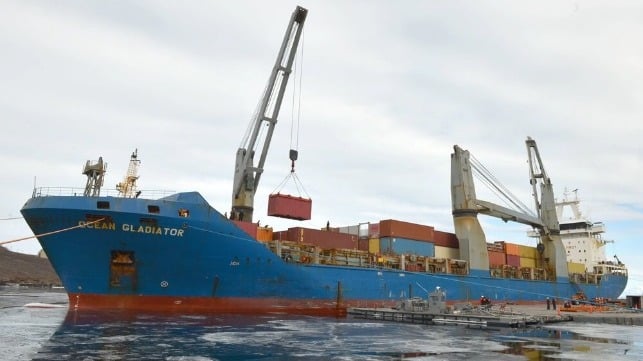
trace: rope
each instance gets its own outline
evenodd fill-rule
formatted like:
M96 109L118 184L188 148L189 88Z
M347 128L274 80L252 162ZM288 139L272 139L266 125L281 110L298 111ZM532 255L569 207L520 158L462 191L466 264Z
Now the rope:
M0 218L0 221L12 220L21 219L24 217L11 217L9 218Z
M283 188L284 188L286 184L289 179L292 179L298 194L301 198L301 192L305 193L306 197L310 199L311 198L303 186L303 184L299 179L296 173L292 172L290 172L282 181L279 185L276 186L270 194L280 193Z
M75 226L63 229L53 231L40 234L21 238L16 239L2 242L0 242L0 245L8 244L11 243L30 239L40 237L42 237L54 234L60 233L78 228L82 228L88 225L103 221L105 219L103 218L90 222L84 223L81 226L80 224Z

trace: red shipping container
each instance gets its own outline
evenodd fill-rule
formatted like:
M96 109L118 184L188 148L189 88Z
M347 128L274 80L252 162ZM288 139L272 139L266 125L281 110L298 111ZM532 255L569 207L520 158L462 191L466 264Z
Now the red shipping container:
M520 258L522 258L518 255L515 255L507 254L506 257L507 262L506 263L507 265L516 267L520 267Z
M300 243L314 245L324 249L358 249L358 236L344 233L320 230L300 227L296 227L292 228L289 228L286 236L280 239Z
M268 208L268 216L272 216L290 219L301 220L311 220L312 199L297 197L278 193L269 195Z
M412 223L389 219L389 220L380 220L380 237L398 237L430 242L432 242L434 238L434 228L429 226Z
M370 223L368 226L368 233L369 238L379 238L380 232L380 224L378 223Z
M238 227L244 231L254 239L258 238L257 237L257 230L258 226L257 223L255 223L240 221L232 220L233 223Z
M369 251L369 239L359 239L358 242L358 250L367 251Z
M287 231L273 231L272 238L272 240L286 240Z
M454 233L445 232L434 230L434 238L433 243L437 246L452 248L459 248L459 241Z

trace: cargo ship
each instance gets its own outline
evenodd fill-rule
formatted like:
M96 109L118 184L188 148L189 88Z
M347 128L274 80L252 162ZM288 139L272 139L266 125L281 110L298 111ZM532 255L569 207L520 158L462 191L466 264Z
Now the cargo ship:
M476 198L472 175L476 167L468 152L455 145L452 156L451 189L455 232L444 232L427 225L389 219L336 228L327 226L316 229L296 227L277 232L253 222L254 198L286 85L291 71L307 10L297 6L292 15L267 87L243 145L237 151L230 213L213 208L197 191L158 195L137 189L139 159L136 151L132 154L126 175L115 191L102 189L106 167L102 159L86 162L83 173L87 178L84 190L37 187L20 211L36 236L68 293L70 310L107 309L188 313L268 313L275 312L322 315L343 315L348 307L389 307L404 299L423 295L439 286L452 302L474 302L482 295L494 302L542 302L547 297L567 299L582 291L589 298L616 298L625 289L627 272L606 272L576 279L570 274L555 212L551 184L543 169L531 168L538 214L529 216ZM477 218L480 214L528 224L539 231L538 246L523 250L508 243L488 243ZM311 199L274 193L270 198L268 215L298 220L311 219ZM529 160L541 160L530 155L536 150L534 140L528 139ZM298 151L291 150L290 157L294 166Z

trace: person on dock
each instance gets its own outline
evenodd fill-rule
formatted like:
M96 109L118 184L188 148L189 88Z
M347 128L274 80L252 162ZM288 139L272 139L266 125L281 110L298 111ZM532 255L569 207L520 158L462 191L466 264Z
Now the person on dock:
M556 310L556 298L552 298L552 304L553 310Z
M491 303L489 299L483 295L480 299L480 304L481 306L485 306L490 307Z
M546 299L547 310L550 310L550 300L548 296Z

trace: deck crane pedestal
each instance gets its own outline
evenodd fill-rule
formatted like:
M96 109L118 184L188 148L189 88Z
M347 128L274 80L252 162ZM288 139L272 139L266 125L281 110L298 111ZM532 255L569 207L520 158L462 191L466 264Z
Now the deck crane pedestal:
M540 233L540 244L538 248L540 252L539 267L547 270L546 279L555 280L568 277L567 263L564 246L560 237L559 223L557 218L552 184L544 169L535 141L528 137L526 143L529 157L530 171L530 183L533 188L533 194L537 211L537 216L530 215L526 210L518 211L486 201L477 199L473 179L473 168L470 159L470 152L455 145L454 152L451 156L451 182L452 210L455 232L460 244L460 258L468 261L471 273L484 276L489 274L489 262L485 234L477 218L477 214L484 214L505 220L530 225Z
M254 207L254 198L262 173L273 132L278 119L279 112L290 74L308 10L297 5L291 17L273 69L256 114L245 137L241 147L237 150L233 185L231 213L229 218L240 221L252 222ZM255 151L261 146L258 163L254 165ZM268 129L261 129L264 125Z

